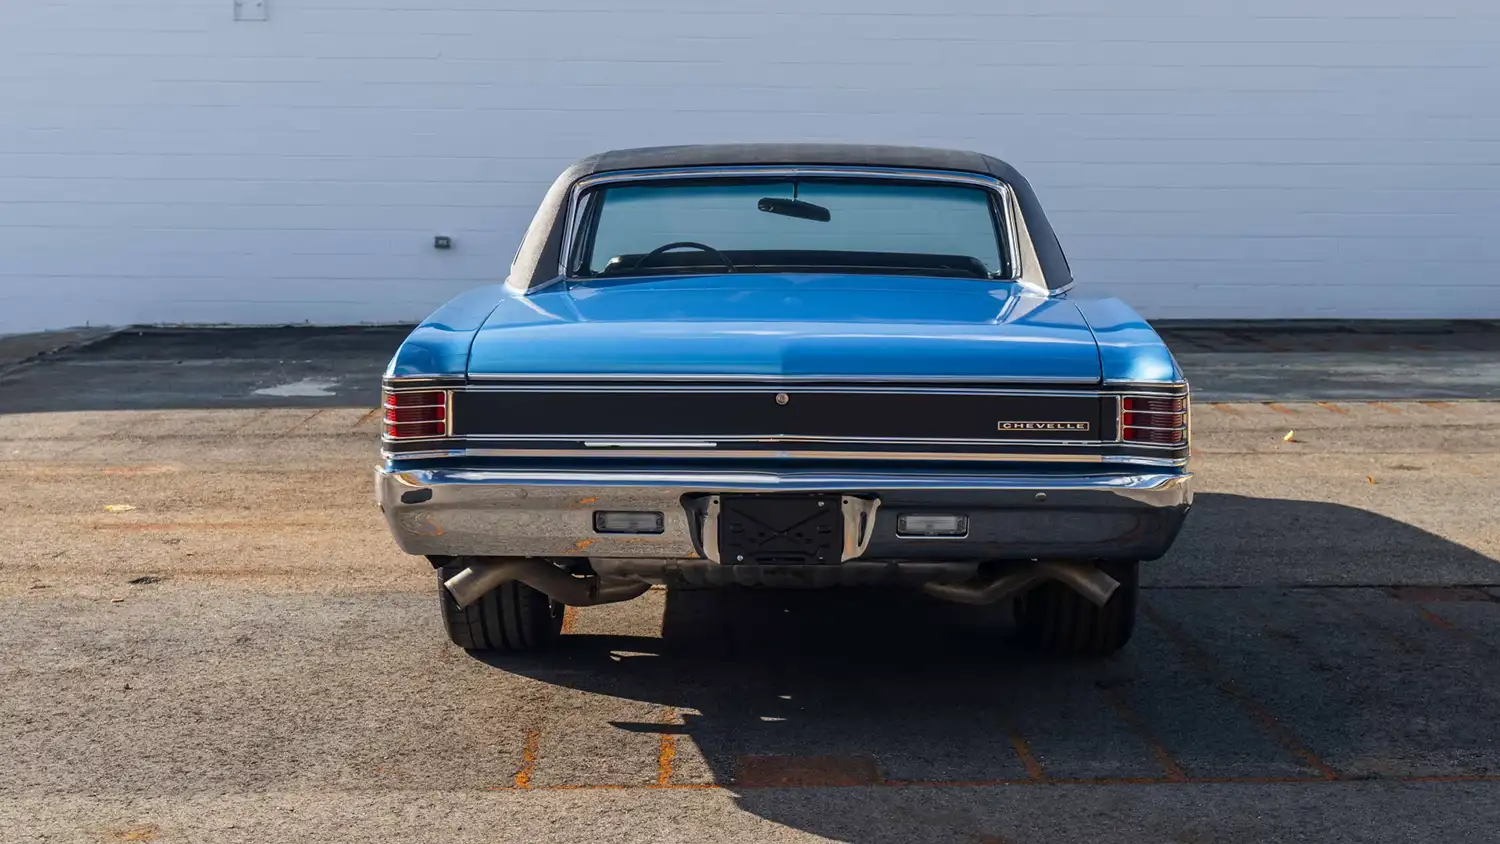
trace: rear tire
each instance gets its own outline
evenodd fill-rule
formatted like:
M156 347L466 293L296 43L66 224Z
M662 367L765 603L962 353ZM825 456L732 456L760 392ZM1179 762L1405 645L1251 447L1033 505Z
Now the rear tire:
M439 599L446 634L454 644L469 650L485 651L532 652L544 650L552 645L561 632L564 607L532 587L513 581L502 584L468 607L460 607L442 584L468 566L464 558L454 558L437 570Z
M1015 615L1021 638L1043 653L1058 656L1101 657L1113 654L1126 645L1132 636L1137 610L1139 583L1137 561L1124 562L1101 562L1097 566L1120 583L1105 606L1096 606L1070 587L1055 581L1045 582L1015 600Z

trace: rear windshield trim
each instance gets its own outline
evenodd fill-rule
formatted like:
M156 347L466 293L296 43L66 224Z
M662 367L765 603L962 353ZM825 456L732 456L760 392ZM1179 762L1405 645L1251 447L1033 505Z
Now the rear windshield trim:
M589 220L583 200L590 189L608 184L660 180L741 179L810 177L953 183L977 186L991 191L997 201L993 205L1001 214L998 234L1000 238L1006 273L1000 280L1020 281L1024 276L1018 239L1014 194L1009 185L993 177L961 172L822 166L785 167L746 166L722 168L679 168L605 173L577 181L570 190L558 267L558 279L583 280L591 277L572 274L578 237Z

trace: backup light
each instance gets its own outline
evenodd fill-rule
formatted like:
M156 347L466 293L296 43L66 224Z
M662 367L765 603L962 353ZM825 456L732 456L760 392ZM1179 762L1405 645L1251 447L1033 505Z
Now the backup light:
M898 517L897 526L897 535L905 537L962 537L968 534L968 521L967 516L942 514L903 514Z
M595 511L594 516L595 531L599 533L632 534L661 534L664 530L664 518L662 512Z

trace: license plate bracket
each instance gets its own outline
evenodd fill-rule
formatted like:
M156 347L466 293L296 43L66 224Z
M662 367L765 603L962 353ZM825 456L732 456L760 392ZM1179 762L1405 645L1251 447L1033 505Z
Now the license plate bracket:
M735 494L719 496L718 549L724 564L805 565L838 564L843 561L844 529L840 495L776 494Z

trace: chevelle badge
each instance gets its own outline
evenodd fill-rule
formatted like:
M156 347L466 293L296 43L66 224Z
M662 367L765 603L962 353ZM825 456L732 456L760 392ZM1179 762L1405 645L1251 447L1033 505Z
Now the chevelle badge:
M1061 422L1039 421L997 421L997 430L1004 431L1087 431L1091 428L1089 422Z

